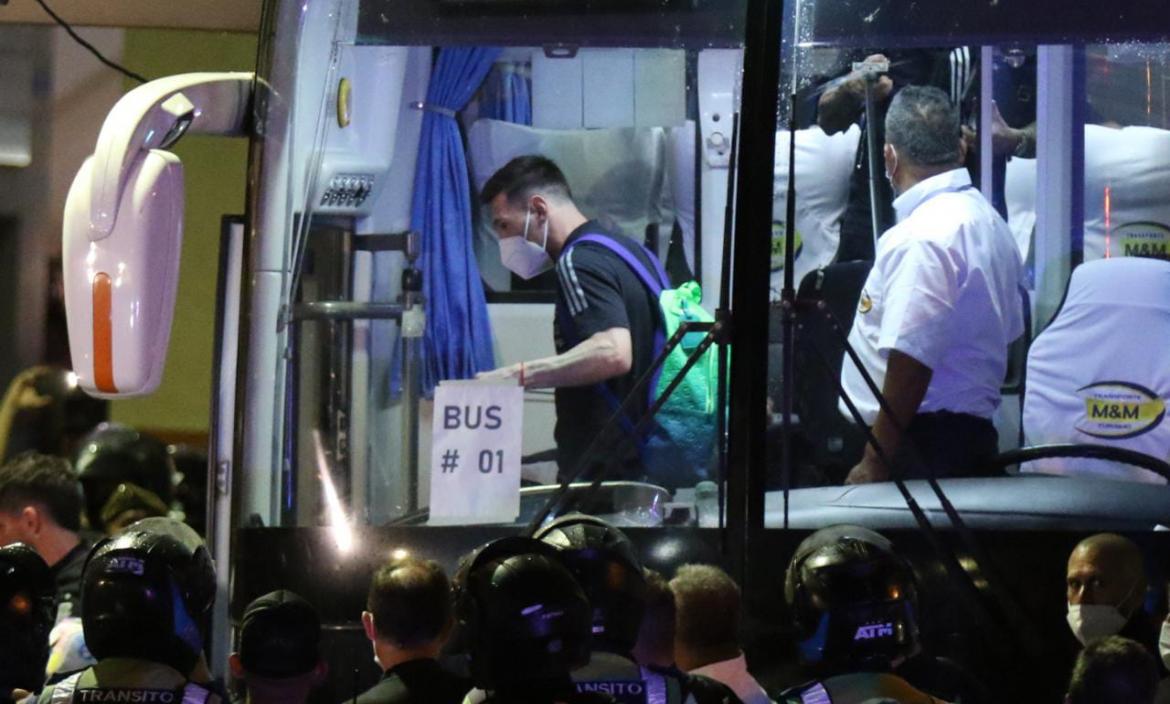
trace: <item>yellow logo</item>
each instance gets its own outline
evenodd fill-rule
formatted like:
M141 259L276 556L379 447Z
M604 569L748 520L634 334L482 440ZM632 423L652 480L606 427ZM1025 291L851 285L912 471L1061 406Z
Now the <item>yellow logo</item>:
M785 262L786 239L785 232L785 221L773 221L772 226L771 251L771 268L772 272L783 270ZM800 257L803 247L803 241L799 231L794 231L794 260Z
M1170 260L1170 228L1155 222L1136 222L1123 225L1113 230L1113 235L1118 243L1116 251L1110 253L1114 256L1127 256L1157 258L1166 260Z
M859 312L862 314L867 314L873 309L873 301L867 291L863 290L860 297L859 304Z
M1135 437L1151 430L1159 424L1165 416L1166 402L1154 392L1137 384L1119 381L1105 381L1086 386L1078 390L1085 404L1085 414L1074 428L1093 437L1109 439L1122 439Z

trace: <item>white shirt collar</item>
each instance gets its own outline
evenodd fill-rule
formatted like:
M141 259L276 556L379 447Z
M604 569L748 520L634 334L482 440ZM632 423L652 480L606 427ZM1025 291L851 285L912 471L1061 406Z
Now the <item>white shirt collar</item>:
M897 197L893 202L898 223L909 217L916 208L932 196L942 191L955 190L965 186L971 185L970 175L965 167L960 167L938 174L921 181Z
M772 704L766 692L748 671L744 654L740 653L737 657L713 663L691 670L691 674L703 675L727 685L746 704Z

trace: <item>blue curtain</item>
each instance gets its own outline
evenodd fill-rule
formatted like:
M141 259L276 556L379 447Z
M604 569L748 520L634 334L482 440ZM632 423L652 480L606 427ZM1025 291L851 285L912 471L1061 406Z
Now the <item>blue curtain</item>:
M498 48L460 47L442 49L431 76L422 125L412 204L412 228L421 234L420 267L422 271L427 320L422 359L422 392L429 396L440 380L473 377L476 372L495 367L491 333L482 283L472 247L473 231L469 171L456 113L465 106L482 84L499 52Z
M532 110L530 80L528 67L519 63L497 63L493 68L485 83L480 111L482 117L526 125L532 125Z

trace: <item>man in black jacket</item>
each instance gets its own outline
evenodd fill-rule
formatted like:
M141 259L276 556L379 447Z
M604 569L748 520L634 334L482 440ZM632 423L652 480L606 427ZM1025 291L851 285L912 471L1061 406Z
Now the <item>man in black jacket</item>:
M393 560L379 569L372 580L362 621L367 638L371 641L376 660L385 672L380 682L357 698L358 704L458 704L471 686L469 682L443 669L436 660L452 629L453 623L451 584L441 567L435 562L407 556Z
M311 604L292 591L278 590L255 599L246 607L240 626L237 650L230 655L229 664L233 677L244 684L247 693L243 704L304 704L312 690L323 682L328 669L320 654L321 625L317 612Z

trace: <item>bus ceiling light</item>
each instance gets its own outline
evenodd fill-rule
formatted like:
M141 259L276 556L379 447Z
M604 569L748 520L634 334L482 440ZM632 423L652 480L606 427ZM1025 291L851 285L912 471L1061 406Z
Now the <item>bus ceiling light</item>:
M63 261L66 308L73 367L82 389L98 397L127 397L152 393L159 385L166 356L176 294L184 208L183 169L178 157L166 150L187 133L241 135L246 132L254 78L253 73L192 73L158 79L133 89L119 100L105 119L93 154L85 160L72 184L66 202L63 231Z

